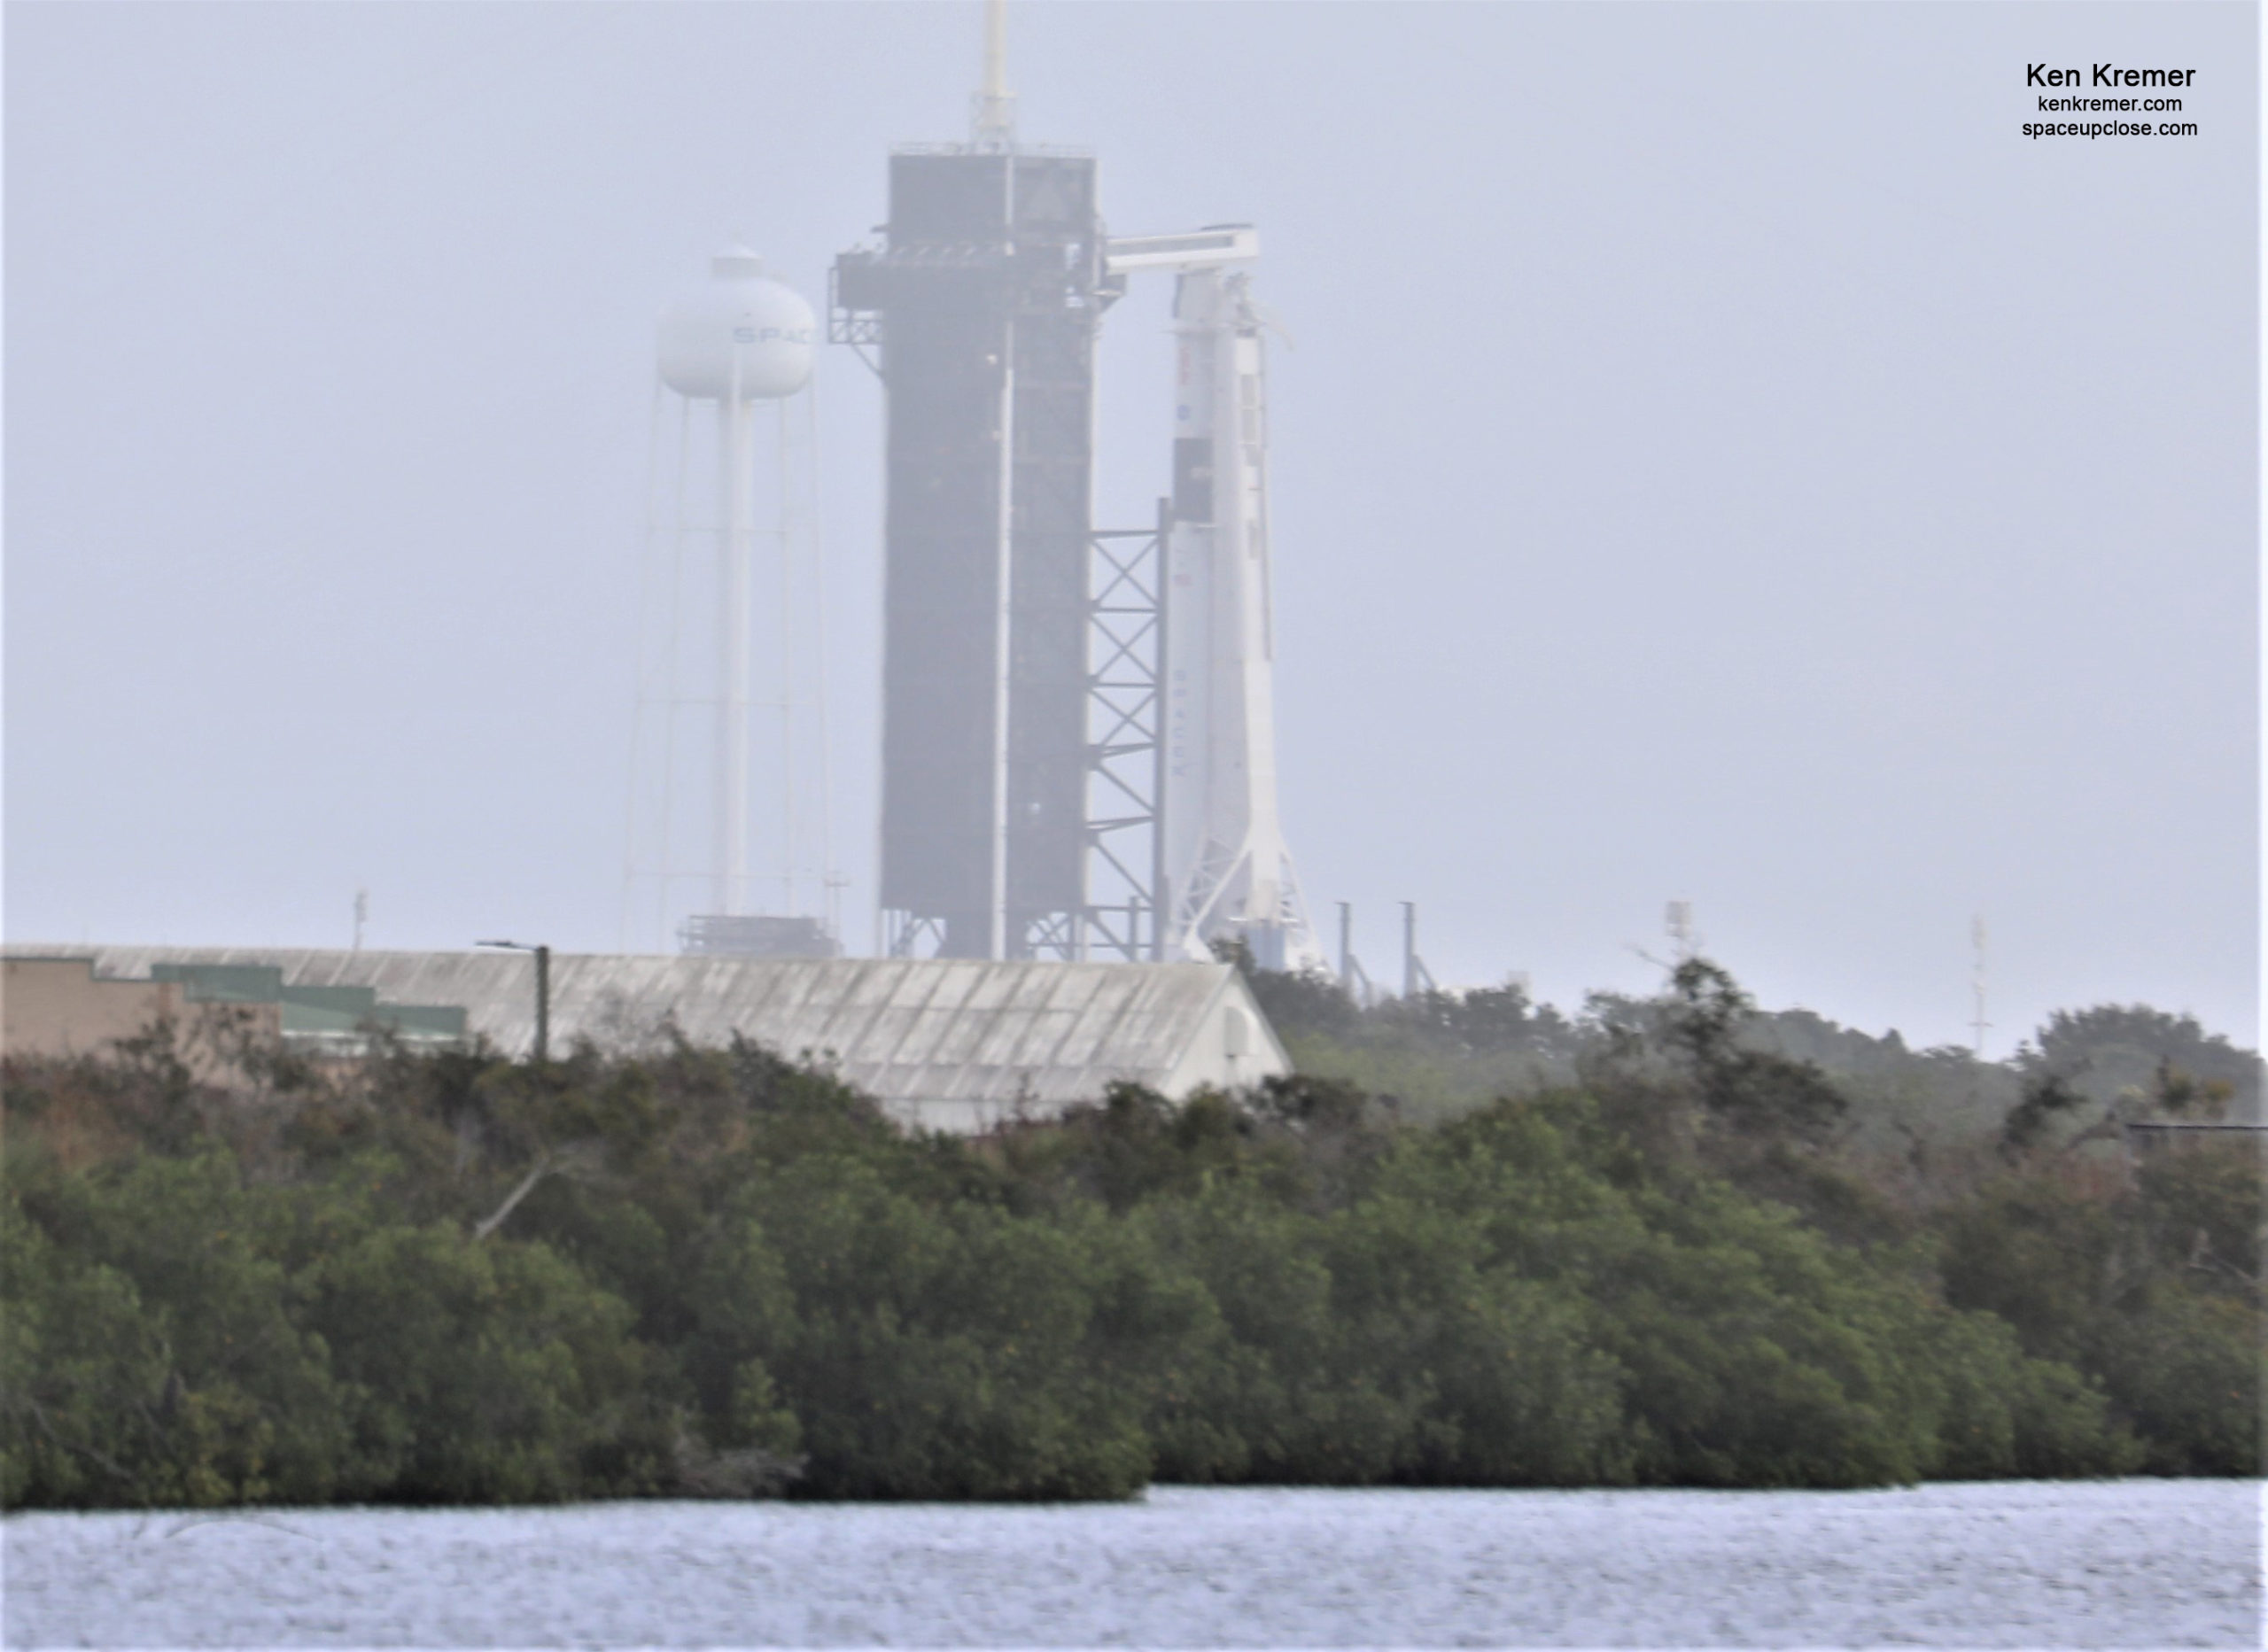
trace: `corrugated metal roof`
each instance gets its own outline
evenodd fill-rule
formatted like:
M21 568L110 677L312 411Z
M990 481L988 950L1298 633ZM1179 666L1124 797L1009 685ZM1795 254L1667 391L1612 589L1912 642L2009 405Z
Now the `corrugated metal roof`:
M625 1047L655 1037L667 1017L695 1044L724 1044L737 1033L790 1057L829 1060L843 1079L887 1104L944 1103L1003 1111L1021 1104L1042 1113L1099 1097L1110 1082L1127 1079L1162 1087L1228 996L1266 1028L1245 985L1229 965L885 959L802 959L557 954L552 959L551 1034L555 1051L585 1036L603 1047ZM465 1006L470 1028L510 1055L524 1055L533 1044L533 964L528 954L103 946L65 950L92 958L98 974L144 978L155 965L191 963L278 966L290 986L362 986L390 1001ZM1262 1072L1287 1070L1271 1033L1262 1033Z

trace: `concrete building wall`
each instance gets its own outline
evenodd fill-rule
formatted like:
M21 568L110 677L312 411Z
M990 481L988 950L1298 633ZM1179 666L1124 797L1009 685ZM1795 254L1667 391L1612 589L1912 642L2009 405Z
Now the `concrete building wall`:
M1227 987L1203 1016L1180 1061L1158 1088L1173 1099L1182 1099L1200 1088L1231 1090L1252 1085L1265 1078L1289 1074L1293 1070L1289 1058L1242 978L1231 969Z
M110 1043L136 1035L164 1016L180 1020L183 1005L182 989L177 983L96 978L90 958L8 958L0 980L0 1049L12 1057L64 1057L95 1052Z
M182 983L98 974L94 956L8 956L0 969L0 1051L11 1057L61 1058L96 1053L114 1042L143 1034L161 1020L171 1020L188 1038L191 1062L218 1063L222 1058L215 1035L236 1029L269 1037L280 1031L277 1012L273 1005L204 1005L187 1001Z

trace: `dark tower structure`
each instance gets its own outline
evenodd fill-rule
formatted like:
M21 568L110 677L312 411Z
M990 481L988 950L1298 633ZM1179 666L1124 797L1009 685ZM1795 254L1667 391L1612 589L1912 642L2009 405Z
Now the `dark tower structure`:
M1091 157L982 143L901 149L891 155L883 244L841 254L832 275L831 337L871 353L887 393L885 655L881 902L889 915L889 950L976 958L1069 954L1085 896L1089 574L1094 331L1110 298Z

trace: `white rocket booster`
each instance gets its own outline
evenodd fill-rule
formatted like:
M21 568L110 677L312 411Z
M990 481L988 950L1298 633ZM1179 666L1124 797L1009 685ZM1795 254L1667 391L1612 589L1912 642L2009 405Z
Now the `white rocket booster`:
M1168 268L1177 272L1174 492L1165 556L1163 691L1164 786L1160 805L1163 888L1158 892L1165 952L1205 958L1214 939L1242 938L1263 967L1297 969L1324 962L1308 919L1278 818L1274 749L1270 554L1268 508L1266 365L1262 326L1249 297L1247 265L1258 255L1256 235L1238 225L1191 235L1113 240L1108 252L1112 271Z

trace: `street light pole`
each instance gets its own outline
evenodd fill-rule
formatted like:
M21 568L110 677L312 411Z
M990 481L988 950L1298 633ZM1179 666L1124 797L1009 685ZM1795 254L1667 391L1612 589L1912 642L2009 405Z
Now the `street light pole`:
M522 943L509 940L476 941L477 948L528 952L533 955L536 981L535 1024L532 1059L537 1065L547 1064L548 1045L550 950L548 945Z

